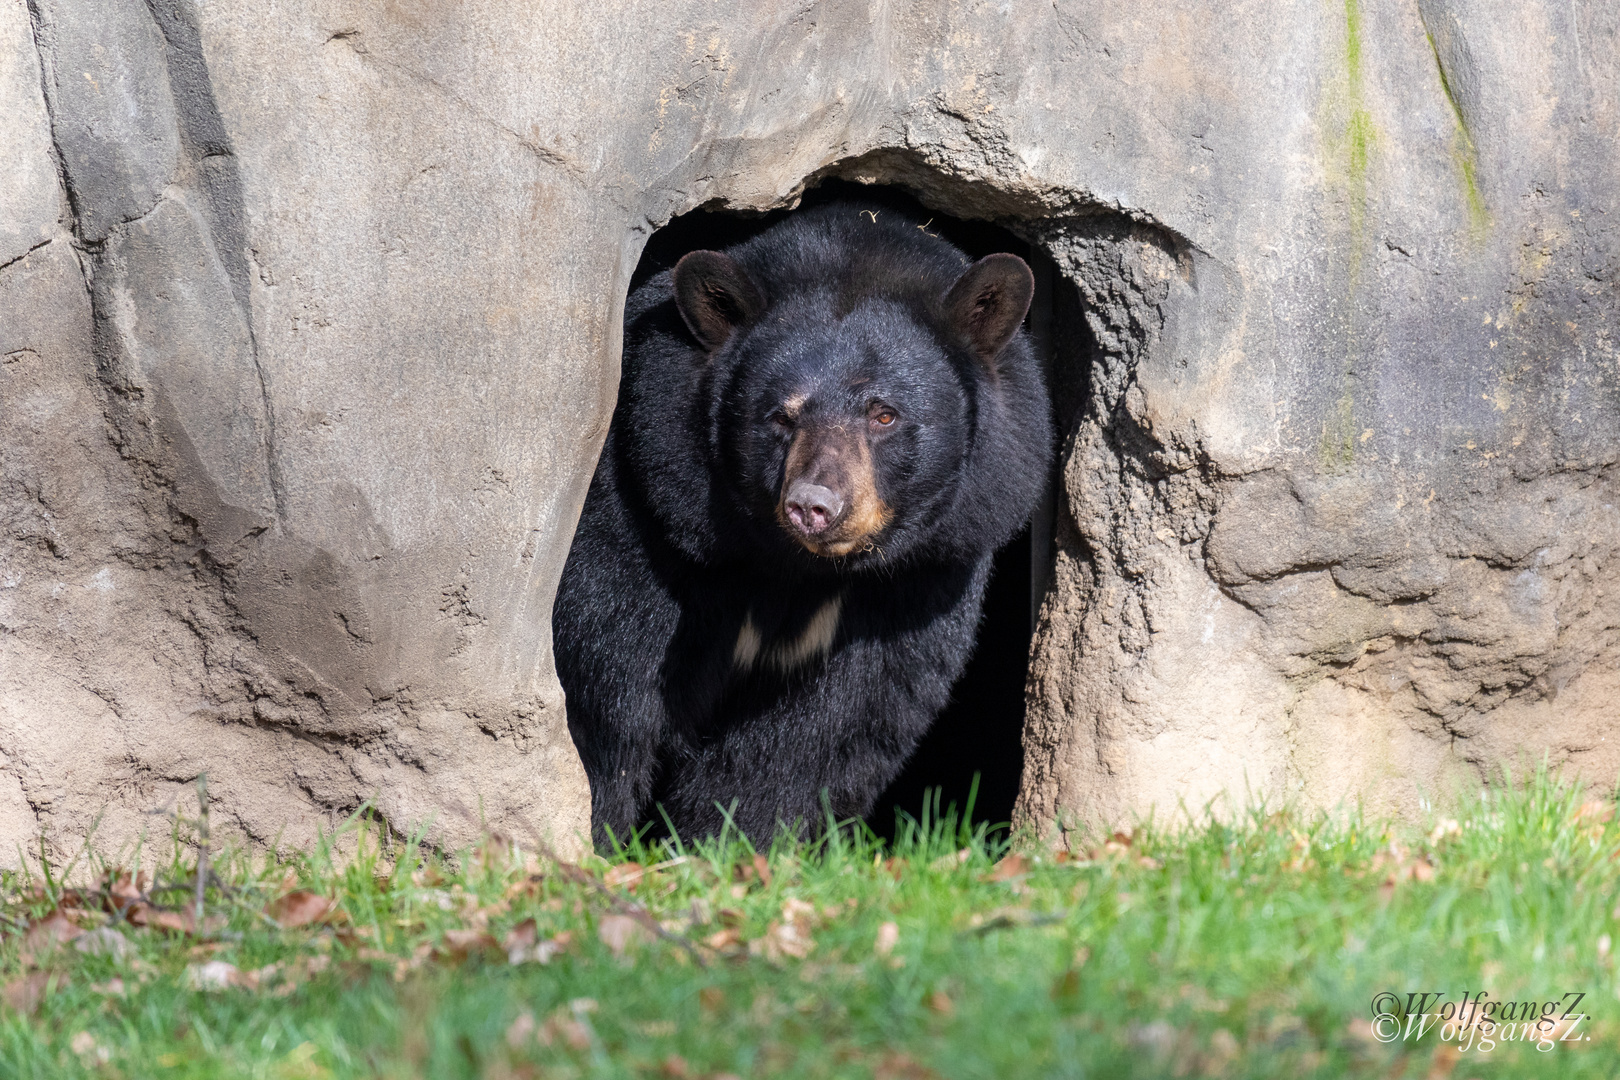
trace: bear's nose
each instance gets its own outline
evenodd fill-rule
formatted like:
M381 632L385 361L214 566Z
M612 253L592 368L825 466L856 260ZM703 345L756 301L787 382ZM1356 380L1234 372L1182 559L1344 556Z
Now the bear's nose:
M839 494L825 487L801 480L794 483L788 493L785 503L787 515L794 525L808 535L814 536L828 529L840 516L844 508L844 500Z

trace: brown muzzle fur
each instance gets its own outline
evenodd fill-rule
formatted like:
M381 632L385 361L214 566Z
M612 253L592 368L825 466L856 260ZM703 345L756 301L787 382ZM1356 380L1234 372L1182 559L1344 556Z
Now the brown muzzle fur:
M836 559L867 547L893 516L879 495L870 447L862 431L848 426L802 427L790 446L777 508L778 522L791 537L817 555Z

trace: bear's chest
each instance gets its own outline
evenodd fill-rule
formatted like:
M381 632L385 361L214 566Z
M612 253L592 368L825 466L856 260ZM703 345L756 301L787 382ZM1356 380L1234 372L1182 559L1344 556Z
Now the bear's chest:
M736 717L756 712L785 696L798 693L821 672L845 639L853 611L849 591L835 583L813 584L717 579L688 594L664 670L665 702L679 727L702 730L724 725Z

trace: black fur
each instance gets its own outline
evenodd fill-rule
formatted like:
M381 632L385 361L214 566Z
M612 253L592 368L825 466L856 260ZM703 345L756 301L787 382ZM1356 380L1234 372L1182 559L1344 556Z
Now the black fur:
M992 553L1024 525L1043 487L1052 444L1047 390L1015 311L1001 333L1014 335L994 356L983 356L999 293L975 308L959 287L970 261L954 247L888 211L837 202L795 215L719 256L688 257L717 282L708 294L683 277L681 313L670 271L648 280L628 298L621 395L553 607L555 652L573 736L590 778L596 842L658 819L659 804L682 836L718 832L729 806L736 825L758 842L779 826L820 823L824 790L838 818L866 815L941 710L972 649ZM871 472L891 518L867 548L837 559L813 555L791 537L777 515L788 443L778 407L802 392L818 415L865 429L875 399L894 407L900 419L872 439ZM841 614L829 651L786 675L767 664L743 670L733 661L746 617L767 649L796 639L818 608L841 596ZM986 261L1014 296L1023 285Z

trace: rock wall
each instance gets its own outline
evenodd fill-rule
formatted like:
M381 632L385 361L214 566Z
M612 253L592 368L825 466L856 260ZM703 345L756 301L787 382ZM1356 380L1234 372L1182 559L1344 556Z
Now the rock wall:
M474 836L478 820L567 839L584 827L587 795L550 663L550 600L614 398L624 289L649 232L694 206L781 207L822 175L905 185L941 213L997 220L1046 248L1060 270L1057 379L1068 403L1055 562L1032 657L1022 816L1043 825L1106 824L1246 790L1326 805L1354 795L1395 810L1529 754L1610 784L1620 772L1608 703L1620 688L1620 598L1604 580L1616 554L1615 472L1619 464L1620 14L1598 0L1340 0L1278 11L1187 0L1144 9L1107 0L1036 5L893 3L599 5L292 0L271 4L146 0L0 0L0 852L38 833L71 847L100 812L100 845L129 844L200 770L243 836L296 843L369 797L399 831L432 816L447 844Z

